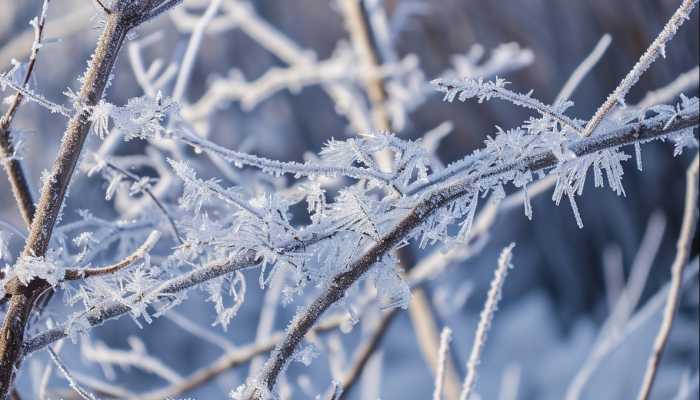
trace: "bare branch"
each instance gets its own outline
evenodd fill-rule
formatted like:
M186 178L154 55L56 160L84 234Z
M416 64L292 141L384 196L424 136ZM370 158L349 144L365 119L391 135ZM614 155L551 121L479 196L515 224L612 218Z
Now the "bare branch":
M352 389L358 381L361 376L364 369L374 352L379 348L380 344L393 320L398 314L400 309L395 308L383 315L381 319L371 335L360 347L354 355L352 364L340 380L340 393L337 397L338 400L346 399Z
M357 261L344 273L334 279L335 284L344 286L333 286L327 291L333 291L332 297L342 297L341 293L363 274L383 254L418 225L420 219L426 217L440 207L445 206L466 192L467 181L437 191L423 203L372 249ZM700 114L695 112L688 115L683 115L666 127L664 119L650 119L642 123L636 123L608 133L574 143L570 148L578 157L604 149L666 136L680 129L696 126L700 120ZM147 293L132 297L129 301L140 301L147 297L159 294L175 293L237 270L254 266L258 260L257 255L251 251L232 260L223 260L214 262L164 282ZM556 165L558 160L550 151L526 158L517 164L503 166L489 172L481 177L493 176L526 167L534 171ZM108 302L86 313L86 317L91 326L100 325L106 321L129 312L129 308L126 304ZM25 355L67 336L67 327L63 326L42 333L26 341L24 348ZM285 337L284 346L294 348L313 323L309 323L309 328L304 329L295 323L291 332L295 338ZM430 275L423 268L419 269L423 277ZM275 362L283 364L286 359L277 360L278 354ZM317 320L324 309L318 310ZM327 297L329 293L324 293L322 297ZM480 177L472 177L470 181ZM317 298L316 303L322 302Z

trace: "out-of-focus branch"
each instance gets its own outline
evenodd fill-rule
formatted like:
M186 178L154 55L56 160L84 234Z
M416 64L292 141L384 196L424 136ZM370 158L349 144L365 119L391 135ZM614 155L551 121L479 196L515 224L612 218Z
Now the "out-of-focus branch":
M697 89L700 78L700 67L696 66L690 70L683 73L667 85L647 93L644 97L635 107L640 108L647 108L658 104L662 104L670 101L680 94L688 90Z
M370 336L360 347L356 352L353 358L353 362L347 371L341 377L339 389L335 390L342 390L336 400L346 399L352 389L358 381L364 369L371 357L376 351L385 335L392 322L399 313L399 309L395 308L384 314L379 322Z
M653 316L663 307L665 298L669 292L670 287L670 283L659 290L628 320L624 326L615 331L611 332L604 337L599 338L572 382L567 390L566 400L577 400L580 396L582 387L607 355L623 343L638 329ZM691 262L686 270L682 279L682 285L686 285L696 279L699 269L698 258Z
M611 35L609 34L604 34L589 55L584 59L572 73L561 89L556 98L553 104L557 104L563 101L568 100L584 78L598 63L608 48L612 40Z
M350 34L355 50L359 57L361 63L365 64L365 68L371 70L377 69L381 62L371 30L368 15L362 0L343 0L339 2L343 14L346 27ZM364 79L366 92L370 100L372 107L371 111L373 124L374 128L380 131L387 131L391 128L387 110L385 106L386 93L381 79L368 74Z
M698 212L698 180L700 173L700 153L694 159L687 172L685 206L683 220L679 238L676 245L677 251L671 270L672 274L670 290L668 294L662 322L653 345L652 353L649 357L641 388L637 400L645 400L649 397L667 341L669 337L680 299L683 274L692 250L693 239L697 228Z

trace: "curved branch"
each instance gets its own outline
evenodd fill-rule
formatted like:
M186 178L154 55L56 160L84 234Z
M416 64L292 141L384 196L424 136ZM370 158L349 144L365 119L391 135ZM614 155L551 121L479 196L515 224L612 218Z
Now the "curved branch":
M129 266L135 262L147 256L148 252L150 252L160 238L161 234L157 231L152 231L149 235L144 243L135 251L130 255L114 264L97 268L75 269L65 271L64 281L78 280L98 276L111 274L119 271Z

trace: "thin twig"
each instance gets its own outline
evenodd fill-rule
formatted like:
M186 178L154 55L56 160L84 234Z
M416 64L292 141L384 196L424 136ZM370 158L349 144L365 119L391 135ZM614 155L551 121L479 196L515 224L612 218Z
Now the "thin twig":
M10 129L15 114L18 110L24 96L21 92L17 92L12 100L8 109L0 120L0 158L7 174L10 185L21 215L26 225L30 227L35 211L34 200L24 172L17 155L15 154L17 150L13 141ZM43 35L49 0L44 0L38 19L33 20L34 36L26 71L22 83L22 88L27 86L34 70Z
M352 364L340 380L340 387L342 391L337 397L338 400L346 399L352 389L358 381L364 369L371 357L379 347L387 331L393 320L398 314L400 309L396 308L383 315L375 329L369 338L363 343L354 356Z
M51 347L47 347L47 350L57 367L61 372L69 383L70 386L79 394L82 399L87 400L96 400L94 395L84 390L76 381L70 373L65 365L61 361L58 356Z
M449 344L451 340L452 331L449 327L444 327L440 337L440 344L438 356L438 367L434 387L433 400L440 400L442 399L445 374L445 366L449 350Z
M668 294L662 322L653 345L652 353L649 357L641 388L637 400L645 400L649 397L662 356L670 334L680 298L683 274L692 250L692 243L697 226L698 212L698 178L700 174L700 154L695 157L687 172L685 207L682 225L677 245L677 252L671 268L672 276L670 289Z
M165 217L169 223L174 237L180 244L184 244L184 241L178 229L174 219L148 186L142 186L138 189L147 195ZM105 165L112 170L120 174L132 182L135 183L139 182L142 178L118 166L110 161L105 161Z
M641 76L658 57L660 55L665 56L665 46L673 37L682 24L688 19L693 9L697 4L699 0L684 0L679 7L666 24L661 32L648 48L625 78L620 83L599 108L583 130L583 136L590 136L596 128L610 111L619 103L624 103L625 98L630 89L638 82Z
M477 367L480 362L481 356L492 321L502 295L502 290L508 271L512 266L511 262L512 256L512 249L516 244L512 243L503 250L498 261L498 266L494 274L487 297L487 299L482 310L469 358L467 362L467 373L464 380L462 391L460 395L460 400L469 400L471 394L476 381L477 371Z
M67 281L85 279L98 276L112 274L121 270L129 266L135 262L146 257L158 241L161 235L159 231L152 231L142 245L130 255L116 263L104 267L66 270L64 278Z
M102 10L106 15L110 15L112 12L109 8L104 5L101 0L95 0L95 2L99 5Z

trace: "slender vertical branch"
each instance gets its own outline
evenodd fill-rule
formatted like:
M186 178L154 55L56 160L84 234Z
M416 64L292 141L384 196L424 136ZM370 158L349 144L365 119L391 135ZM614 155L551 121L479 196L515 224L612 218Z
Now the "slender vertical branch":
M469 358L467 362L467 371L460 396L460 400L469 400L471 394L476 381L477 369L486 340L486 337L501 298L502 288L504 284L509 268L511 268L512 250L516 244L512 243L503 250L498 261L498 266L494 274L488 294L487 299L482 310Z
M442 399L445 374L445 368L447 357L449 353L449 343L451 339L452 332L450 328L444 327L440 337L440 345L438 355L438 367L435 380L433 400L440 400Z
M697 0L684 0L676 11L672 16L664 27L662 31L647 49L627 75L599 108L594 115L589 121L583 131L583 136L590 136L596 128L610 111L619 103L623 103L626 96L629 91L639 80L641 76L657 58L661 55L665 57L665 46L673 37L682 24L688 19L690 14L699 1Z
M17 151L10 130L13 119L24 97L21 92L17 92L13 98L7 111L0 119L0 159L7 174L10 185L21 215L26 225L30 227L35 211L35 207L32 194L21 164L15 153ZM39 17L33 21L35 36L32 45L26 71L21 86L26 87L30 80L34 70L43 35L49 0L45 0Z
M641 388L637 400L645 400L649 397L662 356L670 334L680 299L683 273L691 253L694 235L697 228L698 210L698 181L700 169L700 155L696 155L687 173L687 182L684 215L680 234L677 244L677 252L671 268L672 275L670 289L668 294L662 322L655 340L652 351L648 361Z

